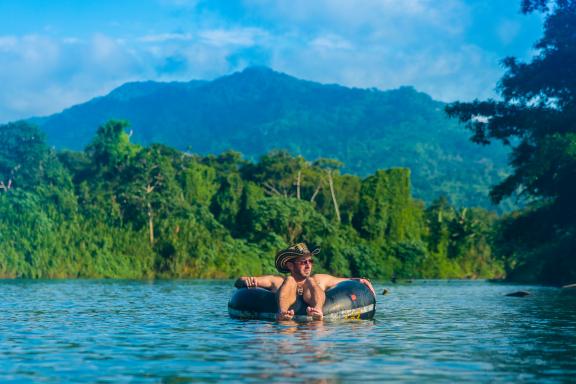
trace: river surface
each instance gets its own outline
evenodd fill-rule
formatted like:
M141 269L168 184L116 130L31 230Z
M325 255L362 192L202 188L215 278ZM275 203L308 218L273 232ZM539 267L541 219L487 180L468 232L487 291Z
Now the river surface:
M315 382L319 383L376 382L440 383L461 382L507 383L511 382L562 383L576 382L576 295L561 295L556 288L497 284L479 281L416 281L410 284L374 284L378 293L387 287L388 295L379 295L375 320L304 324L282 324L265 321L244 321L228 318L227 301L233 291L232 281L157 281L153 282L92 280L20 281L0 281L0 382L60 383L65 382L140 382L163 383L212 382ZM516 290L528 290L532 295L523 298L503 296Z

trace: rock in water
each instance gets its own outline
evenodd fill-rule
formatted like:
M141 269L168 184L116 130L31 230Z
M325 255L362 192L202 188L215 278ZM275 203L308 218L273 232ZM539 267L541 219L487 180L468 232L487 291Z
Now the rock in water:
M517 291L505 295L505 296L512 297L524 297L530 295L530 293L526 291Z

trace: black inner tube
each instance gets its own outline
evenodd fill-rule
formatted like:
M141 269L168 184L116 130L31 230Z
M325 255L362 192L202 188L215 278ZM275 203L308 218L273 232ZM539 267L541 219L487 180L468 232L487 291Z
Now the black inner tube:
M356 280L347 280L326 291L326 300L323 308L324 320L345 319L372 319L375 313L376 298L368 287ZM275 294L270 291L260 288L240 288L233 294L228 304L229 315L234 318L247 319L274 319L278 311L277 299ZM294 321L309 321L313 319L306 314L307 305L299 295L297 301L293 308L295 312Z

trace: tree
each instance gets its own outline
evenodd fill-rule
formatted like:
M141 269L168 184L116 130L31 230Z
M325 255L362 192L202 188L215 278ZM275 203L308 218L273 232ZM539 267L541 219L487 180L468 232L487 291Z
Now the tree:
M44 170L49 151L45 143L44 136L36 127L24 122L17 122L15 123L10 123L0 126L0 191L7 191L13 187L29 188L38 184L45 174Z
M519 244L531 244L532 259L524 262L544 266L538 279L553 282L561 282L576 278L576 198L576 111L576 0L522 0L522 12L543 12L546 17L543 36L535 46L537 53L530 62L525 63L511 57L502 60L507 70L497 88L503 100L474 101L470 103L452 103L446 109L448 115L457 118L473 131L472 141L485 145L498 139L511 148L512 174L492 188L491 197L496 204L506 197L517 194L533 204L516 223L532 230L522 231L509 230L517 235L511 240ZM540 248L540 252L534 252L534 247ZM562 268L549 268L554 264ZM550 244L559 245L551 248Z
M353 216L357 210L360 193L361 183L361 179L356 176L346 174L338 177L334 180L336 189L338 190L338 198L342 221L343 224L348 225L352 224Z
M324 158L319 158L321 159L316 160L313 165L320 168L324 170L326 175L333 204L336 217L337 223L341 223L341 218L338 203L336 198L336 194L334 186L334 174L337 174L339 169L345 165L343 163L337 160Z
M289 199L275 196L261 199L250 212L249 239L256 241L268 240L269 243L273 237L278 238L283 241L273 245L292 244L299 241L303 241L313 244L321 244L325 238L334 232L334 229L323 216L316 211L311 203L306 201L294 199Z
M244 182L238 172L231 172L220 178L219 182L220 184L219 188L212 198L210 210L216 219L227 228L230 230L234 230L237 222L237 216L241 208L242 193L244 186Z
M257 164L250 164L244 167L242 171L244 177L255 182L263 187L266 193L271 196L275 195L287 197L291 197L295 195L297 199L301 199L301 191L302 171L307 165L306 161L300 156L293 157L286 151L282 150L274 150L262 156Z
M154 246L155 241L155 223L162 212L167 217L175 206L183 205L184 195L175 180L175 174L170 157L166 154L162 145L154 145L140 151L134 159L129 164L124 173L123 184L120 188L123 202L127 205L128 211L132 213L132 217L138 217L145 213L150 245Z
M99 127L96 136L91 143L86 149L86 153L91 159L96 172L106 176L113 177L127 165L129 160L135 156L141 148L138 146L130 143L130 136L126 131L129 125L126 121L111 120Z
M221 174L227 174L233 172L238 172L240 168L246 165L247 161L243 159L242 154L233 150L229 150L224 152L217 156L211 155L203 158L203 163L210 166L214 168Z
M428 244L430 251L447 256L447 251L450 239L450 224L454 219L456 215L455 209L449 204L448 200L444 195L434 201L425 211L425 215L427 223L428 233Z
M420 238L422 230L423 220L421 216L421 210L411 198L409 179L409 170L399 168L387 170L381 170L362 181L358 210L353 219L353 224L363 238L380 245Z
M218 189L219 185L216 180L216 170L195 160L192 160L183 171L179 173L186 200L190 202L197 202L205 206L209 206L212 199Z

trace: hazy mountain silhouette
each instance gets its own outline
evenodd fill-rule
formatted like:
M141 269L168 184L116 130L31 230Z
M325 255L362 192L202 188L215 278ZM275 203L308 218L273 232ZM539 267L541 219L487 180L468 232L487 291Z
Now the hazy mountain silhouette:
M351 88L301 80L265 67L251 67L243 71L209 81L159 83L150 81L124 84L110 93L44 118L32 119L48 134L48 141L58 148L83 149L92 139L98 126L110 119L129 120L133 129L133 141L143 144L160 143L201 154L218 153L230 149L236 150L253 159L272 149L283 149L311 160L321 157L337 158L346 164L344 172L366 175L379 168L408 167L412 170L412 179L415 195L429 201L445 193L458 205L488 205L487 193L490 185L501 178L506 167L506 151L500 146L481 147L469 142L470 133L445 116L443 104L409 86L387 91Z

